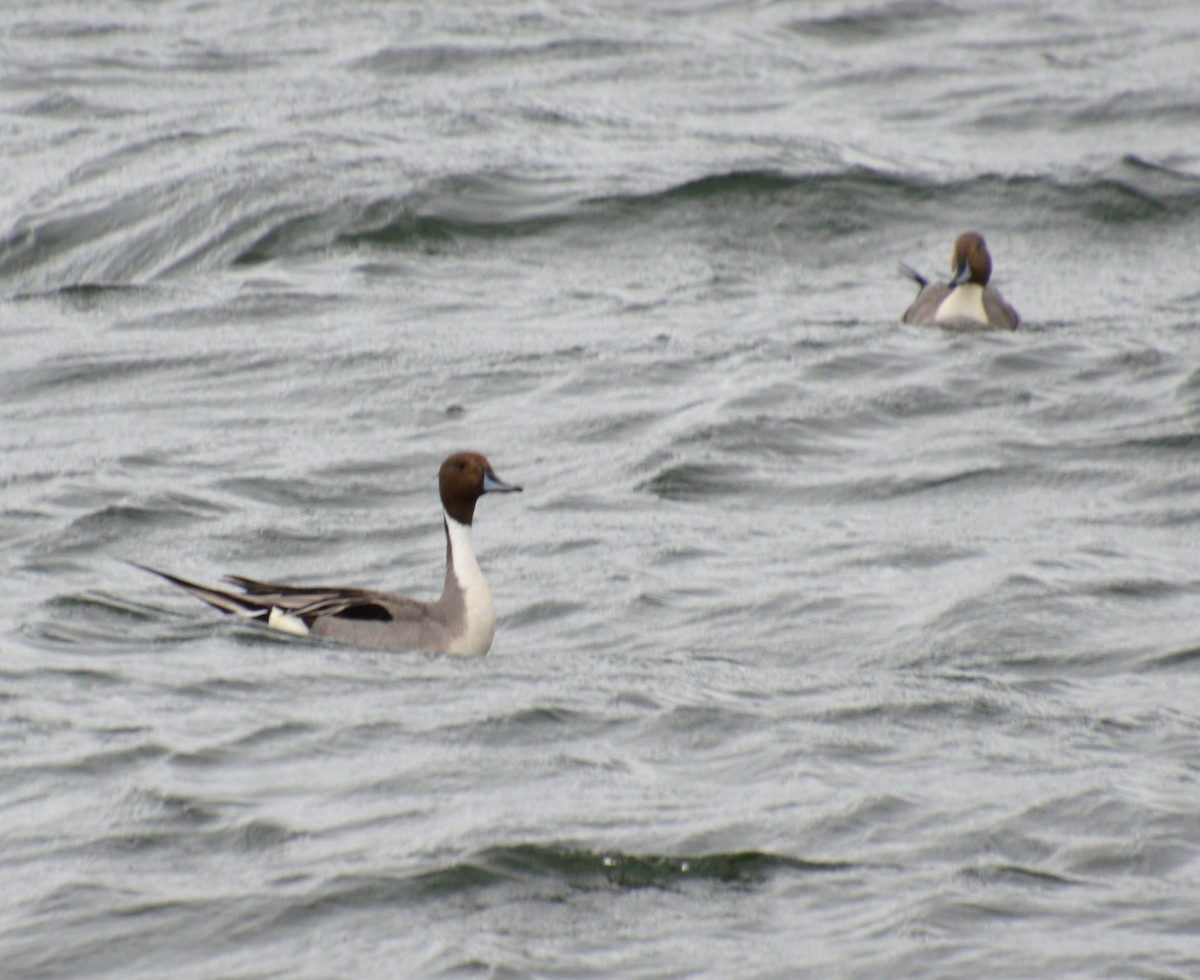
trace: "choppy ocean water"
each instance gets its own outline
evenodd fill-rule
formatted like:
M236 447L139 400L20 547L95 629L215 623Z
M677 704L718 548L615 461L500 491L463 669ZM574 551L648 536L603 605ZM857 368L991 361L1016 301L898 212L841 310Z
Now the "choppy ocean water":
M440 975L1193 976L1200 972L1199 671L1200 305L1200 10L1183 0L1146 5L817 2L748 4L18 4L0 11L0 740L0 962L4 976L227 977ZM524 495L480 502L475 535L501 618L491 655L480 661L368 652L276 638L229 622L123 563L136 559L213 582L223 573L386 587L430 597L440 588L443 544L433 478L442 456L479 448ZM897 324L913 293L896 262L943 275L954 235L971 228L987 234L1000 286L1027 322L1018 334L960 334Z

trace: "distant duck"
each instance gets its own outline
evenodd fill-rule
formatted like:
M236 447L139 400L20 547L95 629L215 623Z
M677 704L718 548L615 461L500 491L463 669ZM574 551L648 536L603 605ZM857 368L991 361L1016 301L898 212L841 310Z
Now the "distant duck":
M935 324L951 328L966 329L983 327L1016 330L1021 322L1017 311L1007 303L996 288L988 285L992 269L992 261L983 236L974 232L960 234L955 241L951 264L953 275L949 283L933 283L907 265L901 264L900 271L918 284L920 290L915 300L902 316L902 323Z
M137 566L164 578L225 613L256 621L279 632L323 638L369 648L479 656L486 654L494 636L495 614L492 596L475 558L471 530L476 501L485 493L521 491L521 487L499 481L486 458L475 452L459 452L445 459L438 474L447 545L447 566L442 596L432 603L391 594L355 588L280 585L229 575L225 580L243 590L239 593L210 588L143 565Z

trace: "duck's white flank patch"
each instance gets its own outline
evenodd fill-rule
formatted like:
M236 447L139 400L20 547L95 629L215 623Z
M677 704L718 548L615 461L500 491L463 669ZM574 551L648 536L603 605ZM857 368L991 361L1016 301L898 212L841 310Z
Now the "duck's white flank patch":
M983 287L976 283L965 283L952 290L939 306L935 316L935 321L942 321L965 318L986 324L988 320L983 304Z
M477 563L470 526L461 524L447 514L445 518L450 541L452 568L464 598L465 620L463 632L448 646L446 652L460 655L477 656L486 653L493 640L495 628L495 610L489 587Z
M276 606L272 606L269 612L267 623L268 627L286 633L298 636L307 636L310 631L308 626L299 618Z

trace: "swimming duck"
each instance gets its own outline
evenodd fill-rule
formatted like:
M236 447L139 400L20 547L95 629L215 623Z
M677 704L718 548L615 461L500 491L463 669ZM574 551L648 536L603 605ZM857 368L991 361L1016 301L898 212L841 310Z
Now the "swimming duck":
M240 594L207 587L144 565L137 565L184 589L223 612L254 620L285 633L323 638L368 648L481 656L487 653L494 637L495 613L491 592L475 558L471 530L476 501L485 493L522 491L522 487L501 482L484 456L471 451L451 454L440 466L439 485L447 544L446 574L441 598L431 603L387 593L355 588L286 585L262 582L239 576L228 576L224 579L242 590Z
M1016 330L1021 320L1015 309L1007 303L996 288L988 285L992 268L992 261L983 236L975 232L966 232L955 240L951 264L953 275L949 283L932 283L910 267L901 264L901 272L916 282L921 288L915 300L902 316L902 323L936 324L948 327L967 328L989 327Z

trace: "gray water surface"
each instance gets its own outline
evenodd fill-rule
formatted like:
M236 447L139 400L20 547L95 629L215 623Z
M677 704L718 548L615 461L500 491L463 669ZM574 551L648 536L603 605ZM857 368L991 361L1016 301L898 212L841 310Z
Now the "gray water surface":
M6 6L0 20L0 974L16 977L669 976L1194 976L1200 973L1200 573L1200 272L1200 9L1191 4L837 2L597 4L60 3ZM436 594L445 554L434 477L444 455L476 448L525 494L480 501L475 537L500 615L494 648L482 661L369 652L275 636L230 621L125 563L133 559L214 583L222 573ZM998 285L1026 319L1018 334L946 332L896 323L914 293L896 262L944 276L953 236L971 228L988 235Z

